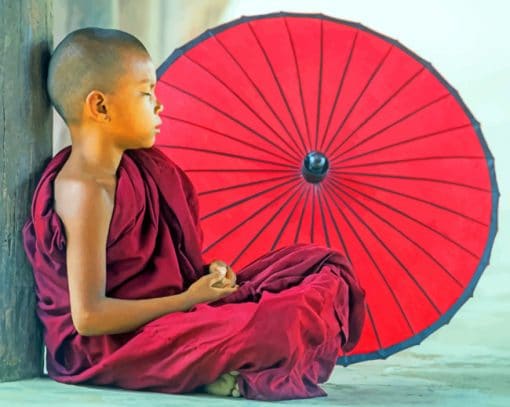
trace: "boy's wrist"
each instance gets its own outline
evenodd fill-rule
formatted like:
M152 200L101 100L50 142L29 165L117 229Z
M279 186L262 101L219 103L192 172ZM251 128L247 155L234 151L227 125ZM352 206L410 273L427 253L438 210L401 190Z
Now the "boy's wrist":
M188 311L196 305L197 303L191 294L189 290L187 290L170 297L175 297L173 296L179 297L179 301L181 302L182 307L184 311Z

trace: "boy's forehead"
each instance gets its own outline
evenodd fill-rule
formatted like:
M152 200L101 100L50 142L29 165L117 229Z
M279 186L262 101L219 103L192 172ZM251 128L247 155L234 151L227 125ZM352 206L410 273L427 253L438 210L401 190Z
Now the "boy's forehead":
M132 82L136 85L140 85L154 83L156 82L156 74L154 66L152 62L149 58L132 58L125 66L126 70L125 71L124 78L130 82Z

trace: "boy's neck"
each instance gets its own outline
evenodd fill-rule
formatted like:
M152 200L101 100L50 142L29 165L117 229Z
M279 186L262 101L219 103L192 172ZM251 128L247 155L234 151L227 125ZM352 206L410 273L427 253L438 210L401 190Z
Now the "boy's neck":
M67 161L67 165L73 169L100 176L116 176L117 170L121 161L124 150L113 144L108 136L89 129L85 133L84 129L73 128L71 132L72 146L71 153Z

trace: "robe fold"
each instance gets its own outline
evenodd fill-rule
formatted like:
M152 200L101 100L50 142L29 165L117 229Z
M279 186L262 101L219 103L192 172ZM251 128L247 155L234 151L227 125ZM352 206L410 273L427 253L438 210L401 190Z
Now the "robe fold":
M33 270L37 297L37 314L43 326L48 375L58 382L106 385L171 393L185 393L198 391L224 373L234 370L241 372L237 379L241 395L248 399L277 400L324 396L328 394L318 385L330 377L340 350L349 351L357 344L365 318L365 290L361 287L349 261L337 251L317 244L294 244L266 253L237 272L238 291L215 302L198 304L188 311L170 313L149 322L130 333L92 336L83 336L77 333L71 318L66 266L66 241L64 225L54 209L54 179L71 153L70 145L55 155L43 171L34 193L30 216L22 229L24 248ZM183 170L156 147L124 151L118 170L114 208L108 234L106 296L115 298L139 299L180 294L209 270L201 255L203 233L200 226L198 199L193 185Z

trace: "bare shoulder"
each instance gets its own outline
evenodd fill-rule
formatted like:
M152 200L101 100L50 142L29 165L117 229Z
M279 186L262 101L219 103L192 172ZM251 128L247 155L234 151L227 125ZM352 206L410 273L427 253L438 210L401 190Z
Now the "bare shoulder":
M115 180L111 180L105 181L89 175L79 174L62 171L56 175L54 182L54 209L67 226L71 223L81 219L100 225L109 223L113 209L115 185Z

